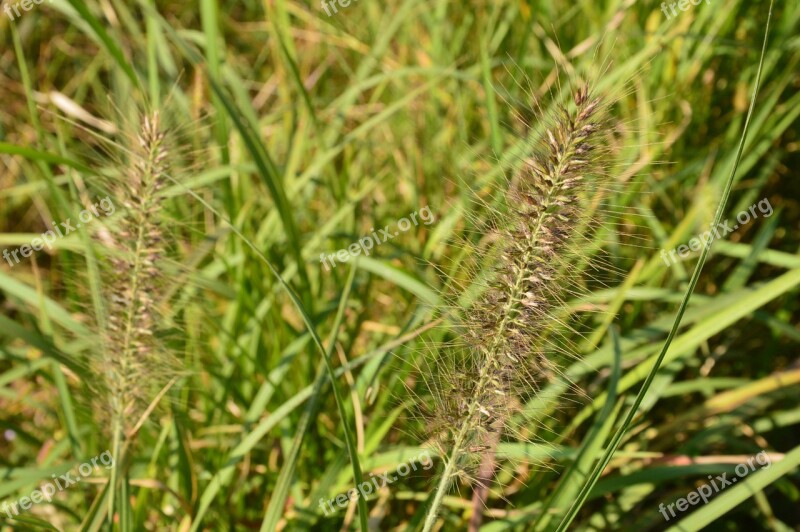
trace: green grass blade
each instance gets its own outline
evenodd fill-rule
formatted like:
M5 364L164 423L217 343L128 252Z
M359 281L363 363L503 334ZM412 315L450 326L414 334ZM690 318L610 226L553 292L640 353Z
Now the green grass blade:
M219 32L219 7L216 0L202 0L200 4L201 23L206 37L206 44L205 51L210 76L217 80L222 79L220 52L217 45L222 41ZM216 140L221 152L222 164L227 166L230 162L230 157L228 145L229 134L227 122L223 113L224 108L218 96L213 94L212 101L219 114L214 126ZM230 196L228 200L228 209L232 208L232 192L228 186L226 193Z
M800 465L800 445L784 456L782 460L758 471L752 473L744 478L742 482L730 487L698 510L683 519L674 526L669 528L668 532L698 531L711 524L719 517L732 510L752 496L758 493L772 483L784 476L795 471Z
M355 479L358 484L364 482L355 445L348 423L348 418L342 397L336 385L336 374L330 362L328 352L324 347L316 331L314 324L299 298L260 249L242 234L238 228L192 190L186 192L217 216L240 238L245 242L266 265L286 291L297 309L323 358L331 382L340 416ZM362 520L363 530L366 530L366 502L359 500L359 512L364 516ZM192 526L192 530L197 531L200 519L196 519ZM175 184L181 183L168 175L166 177Z
M224 90L218 79L208 72L208 80L215 95L225 109L241 136L258 169L259 174L269 190L283 224L290 250L296 262L302 283L304 301L309 310L313 310L310 289L310 282L302 254L299 234L290 204L287 198L285 188L277 169L266 147L259 141L258 137ZM178 46L186 58L196 66L201 66L202 58L177 33L172 27L160 17L164 29ZM150 6L144 5L151 13ZM154 12L153 16L161 16Z
M311 400L307 404L293 440L291 449L287 455L261 526L261 532L276 530L277 524L284 510L285 502L288 497L296 464L305 434L314 415L318 401L320 397L325 373L319 370ZM339 306L331 333L328 340L328 348L326 353L325 362L331 377L331 383L338 403L342 402L330 362L330 358L333 352L338 331L344 318L344 314L359 262L355 261L351 267L346 285L341 297ZM358 501L358 511L361 529L364 532L368 530L366 501L359 496ZM357 465L358 459L357 452L348 429L345 433L348 451L352 462ZM359 484L363 482L360 467L354 467L354 477ZM345 417L343 424L348 424Z
M91 28L134 86L139 86L138 79L132 67L125 57L121 49L108 33L103 25L91 12L86 4L83 0L69 0L69 2Z
M609 380L607 396L603 409L597 416L575 460L568 470L562 475L556 488L549 500L545 504L539 519L532 528L538 530L544 529L567 508L581 487L585 482L595 457L600 450L616 419L621 405L614 406L617 400L617 388L621 373L622 363L622 355L617 328L613 326L609 329L612 342L614 357L611 376Z
M694 271L683 299L679 308L672 327L661 351L620 428L618 429L598 463L567 514L556 529L560 532L566 530L572 522L595 484L608 464L637 413L652 382L662 363L677 332L708 255L712 243L704 247ZM754 110L759 88L767 45L774 1L771 0L766 25L763 43L750 104L731 172L725 185L723 193L715 214L712 227L716 227L721 221L727 204L747 137L747 132Z
M0 142L0 153L4 153L12 155L19 155L33 161L38 161L53 164L60 164L68 166L88 175L92 175L96 173L90 168L76 161L47 152L41 151L31 148L20 146L4 142Z

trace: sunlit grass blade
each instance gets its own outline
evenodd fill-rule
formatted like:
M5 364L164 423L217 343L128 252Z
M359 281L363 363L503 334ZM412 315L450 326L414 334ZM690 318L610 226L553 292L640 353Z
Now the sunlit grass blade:
M308 402L301 418L289 451L286 456L277 481L275 490L271 493L270 501L261 526L261 532L268 532L276 529L278 521L283 513L285 502L287 500L300 450L310 423L315 416L318 403L321 398L322 387L325 382L325 373L320 366L317 374L312 395ZM330 381L338 402L341 402L336 381L330 361L335 345L339 330L343 321L349 297L358 267L358 260L351 265L347 281L341 296L336 316L328 340L325 363L331 377ZM358 498L358 511L361 528L364 532L368 530L366 501L362 498ZM350 436L346 436L348 450L351 454L351 462L358 463L358 457L354 454L356 450ZM364 482L359 469L355 476L358 483ZM347 424L349 419L343 418L343 424Z
M328 353L317 333L313 322L296 293L281 276L272 264L259 248L254 244L232 223L226 219L207 202L192 190L186 190L186 192L221 219L244 243L248 245L267 266L270 271L286 291L302 318L304 323L312 337L322 357L330 379L340 416L346 443L351 460L355 481L360 484L363 479L355 444L349 425L349 420L343 399L336 385L336 375L329 358ZM359 512L362 516L362 527L366 532L366 503L360 499L359 504ZM199 518L192 523L192 531L198 530L199 525ZM169 175L165 176L176 185L180 183Z
M95 33L96 36L106 48L121 69L134 86L138 86L139 82L133 68L127 60L117 42L109 35L104 26L91 12L86 4L83 0L68 0L84 20L91 28Z
M693 292L697 284L711 246L704 246L673 324L662 349L651 370L641 387L625 419L614 435L589 478L581 490L572 506L559 525L558 532L566 530L572 522L595 484L606 467L620 444L628 428L638 413L639 408L674 339ZM730 174L726 183L711 227L716 227L722 220L747 137L747 130L755 108L767 46L773 5L775 1L771 0L764 35L763 43L749 108Z
M736 508L742 503L785 475L795 472L800 464L800 445L784 455L783 459L750 474L735 485L729 487L719 494L715 498L668 529L668 532L681 532L698 531L713 523L716 519Z
M622 355L617 328L613 326L609 329L614 356L609 379L607 395L603 408L597 415L593 424L583 442L576 458L572 465L562 474L558 484L549 500L544 504L539 519L532 527L537 530L543 530L548 528L553 519L557 519L570 504L581 487L585 483L594 461L616 420L622 404L617 404L617 388L622 368Z

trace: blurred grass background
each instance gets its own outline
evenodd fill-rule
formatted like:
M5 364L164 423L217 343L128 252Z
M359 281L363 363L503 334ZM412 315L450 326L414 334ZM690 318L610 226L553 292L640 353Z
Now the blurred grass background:
M53 0L0 23L0 248L16 248L47 229L47 222L73 218L100 193L97 175L119 175L91 131L110 132L134 120L142 101L167 106L190 148L171 163L189 171L169 192L167 213L175 222L164 309L182 331L169 340L186 371L145 425L130 461L128 512L116 526L133 530L356 529L355 505L325 517L318 503L354 487L343 424L350 428L363 472L386 472L419 454L425 427L409 413L425 391L415 372L430 345L445 333L427 330L462 256L454 240L479 241L469 228L487 215L474 197L485 198L512 173L529 143L517 116L541 98L581 71L599 71L597 90L615 100L613 223L586 256L604 252L612 267L575 307L596 310L581 322L586 337L576 338L583 360L564 369L587 396L575 398L556 383L544 395L555 399L528 405L539 425L527 435L538 444L508 441L500 446L506 462L485 511L485 530L548 528L573 491L558 484L584 442L596 454L603 444L587 437L595 423L606 433L615 419L604 408L614 356L607 339L612 322L621 327L621 371L614 414L634 395L663 342L694 262L665 267L659 255L707 229L733 160L755 76L768 5L763 2L710 0L667 20L657 2L613 1L355 1L329 18L318 3L199 0L185 5L145 0ZM667 528L657 506L674 500L762 450L795 462L762 487L726 490L715 505L680 516L681 528L800 530L798 308L800 276L800 190L798 168L800 5L780 0L776 7L762 84L727 218L766 197L775 210L716 242L680 331L636 423L574 524L578 529L657 530ZM0 266L0 500L16 501L43 481L110 447L87 386L93 379L86 362L96 342L92 316L99 255L85 228L13 267ZM105 528L104 477L101 473L5 526L26 530L47 524L61 530ZM407 475L368 501L371 528L396 531L419 526L436 468ZM318 258L429 205L437 223L414 227L358 261L326 271ZM346 417L343 421L309 330L263 259L268 259L295 292L331 356ZM468 487L446 497L443 529L464 529L472 509Z

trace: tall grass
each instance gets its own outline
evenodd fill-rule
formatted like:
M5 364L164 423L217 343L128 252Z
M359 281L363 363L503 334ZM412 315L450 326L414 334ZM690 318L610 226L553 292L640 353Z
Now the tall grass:
M118 165L102 162L98 127L143 99L168 110L187 131L185 144L196 171L163 184L161 211L170 222L156 324L157 340L174 356L182 378L149 399L119 480L98 473L1 526L66 530L337 529L410 529L429 528L464 530L477 511L481 530L632 529L767 528L785 530L798 525L797 355L800 254L797 156L799 5L776 2L768 47L759 63L769 7L745 0L697 5L667 21L656 3L605 0L598 2L354 2L331 18L316 3L202 1L199 7L148 1L59 0L44 2L12 21L0 14L0 91L0 251L28 244L53 222L74 218L100 184L123 173ZM574 359L563 358L562 378L547 380L507 411L511 429L498 436L485 496L474 503L472 486L463 475L440 475L454 460L439 455L436 468L415 472L326 516L318 504L352 489L370 473L390 473L436 442L416 438L430 429L413 411L434 403L422 374L432 350L453 343L452 329L435 326L453 286L462 309L482 296L467 267L493 236L472 231L516 212L501 193L546 127L531 115L521 127L517 114L535 97L546 103L543 115L555 114L559 81L598 67L596 57L609 58L595 91L612 98L615 127L603 131L616 160L603 201L589 202L585 213L614 221L584 234L581 252L568 267L578 288L565 296L562 320L572 315ZM107 448L110 425L94 405L95 316L110 303L104 281L112 254L84 227L17 263L0 262L0 471L0 508ZM764 448L775 464L667 523L657 510ZM686 243L720 217L727 218L768 197L776 214L741 226L709 251L666 268L658 252ZM355 262L326 270L317 259L429 205L438 221L402 233ZM499 264L488 257L473 274L487 280Z

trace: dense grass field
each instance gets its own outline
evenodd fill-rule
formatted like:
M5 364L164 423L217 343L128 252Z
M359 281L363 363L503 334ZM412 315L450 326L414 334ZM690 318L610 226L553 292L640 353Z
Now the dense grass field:
M800 3L769 1L709 0L698 2L522 0L285 1L3 0L0 22L0 513L1 530L487 530L800 530L800 121ZM603 107L604 121L589 124L602 156L583 179L600 181L551 237L572 243L544 256L548 275L533 280L551 297L546 319L520 324L547 347L503 368L519 374L486 406L477 381L481 359L462 355L488 336L467 327L475 308L508 255L489 251L504 243L499 228L524 208L515 194L535 153L552 150L559 162L548 170L582 172L582 144L567 150L554 123L589 106L578 97L586 82ZM464 415L493 427L460 452L454 442Z

